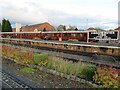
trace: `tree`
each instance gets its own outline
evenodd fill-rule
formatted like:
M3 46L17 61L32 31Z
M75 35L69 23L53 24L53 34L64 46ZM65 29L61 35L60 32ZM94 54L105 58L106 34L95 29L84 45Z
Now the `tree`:
M2 32L12 32L12 31L11 22L10 24L9 20L3 19L2 22Z
M44 33L46 30L46 28L44 28L43 31Z
M99 31L103 31L104 30L99 27L96 27L95 30Z
M66 26L64 25L59 25L57 28L58 31L66 31Z
M69 28L66 30L73 30L77 31L78 30L76 26L73 26L69 25Z
M5 26L6 20L4 18L2 21L2 32L5 31Z
M75 31L78 31L78 28L75 28Z
M9 20L7 20L8 27L7 25L8 29L7 28L8 32L12 32L12 28L11 24Z
M2 31L2 27L0 22L0 33Z

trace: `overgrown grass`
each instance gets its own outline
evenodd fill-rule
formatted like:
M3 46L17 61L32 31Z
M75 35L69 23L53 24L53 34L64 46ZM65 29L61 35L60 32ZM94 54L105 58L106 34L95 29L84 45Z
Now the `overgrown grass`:
M36 70L30 67L25 67L21 69L20 68L20 72L30 74L30 73L34 73L35 71Z
M95 70L96 70L94 65L80 62L74 63L70 61L62 59L63 58L55 57L49 57L48 61L46 65L46 67L52 69L62 72L66 74L74 75L82 77L89 77L88 79L91 80L93 74ZM94 70L93 68L94 66ZM90 77L89 76L90 74Z
M9 46L7 46L3 45L2 48L2 55L6 55L7 56L15 59L15 62L25 64L29 64L33 62L33 57L35 53L33 51L18 49L20 48L16 48Z

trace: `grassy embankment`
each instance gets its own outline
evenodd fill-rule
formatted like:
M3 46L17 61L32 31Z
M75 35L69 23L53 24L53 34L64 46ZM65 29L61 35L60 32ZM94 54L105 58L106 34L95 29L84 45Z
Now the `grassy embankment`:
M66 60L62 58L50 56L46 53L43 52L43 53L38 54L34 52L26 50L22 50L17 48L14 48L9 46L5 46L3 45L2 47L3 51L2 49L2 54L15 59L15 62L23 64L29 64L43 66L47 68L55 70L69 75L74 75L79 77L84 78L88 80L92 81L98 84L103 85L106 87L111 88L116 88L120 87L119 84L120 79L120 75L118 74L120 74L119 70L116 69L111 67L104 67L106 66L102 67L96 68L97 67L91 64L85 63L80 62L74 63L71 61ZM35 71L30 67L30 68L27 67L26 69L26 67L20 71L28 73Z

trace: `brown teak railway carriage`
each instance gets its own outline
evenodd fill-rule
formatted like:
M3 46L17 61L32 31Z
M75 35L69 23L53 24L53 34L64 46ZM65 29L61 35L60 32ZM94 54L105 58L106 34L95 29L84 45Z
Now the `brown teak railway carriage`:
M88 38L88 31L50 31L46 32L5 32L1 33L1 37L6 38L6 37L11 38L19 38L23 39L21 38L26 39L37 39L40 40L38 39L51 40L60 40L58 41L62 40L60 41L66 41L71 39L75 39L75 40L87 42Z

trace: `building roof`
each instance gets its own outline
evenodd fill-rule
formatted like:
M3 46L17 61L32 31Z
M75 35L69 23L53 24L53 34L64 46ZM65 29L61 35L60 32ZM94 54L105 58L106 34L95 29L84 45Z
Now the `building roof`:
M24 28L33 27L38 26L46 23L41 23L39 24L30 25L22 26L22 28Z
M86 30L95 30L95 28L91 27Z
M120 27L119 27L114 30L120 30Z

